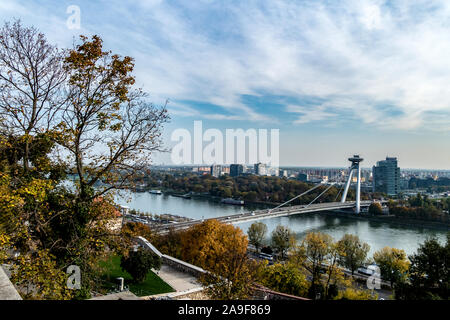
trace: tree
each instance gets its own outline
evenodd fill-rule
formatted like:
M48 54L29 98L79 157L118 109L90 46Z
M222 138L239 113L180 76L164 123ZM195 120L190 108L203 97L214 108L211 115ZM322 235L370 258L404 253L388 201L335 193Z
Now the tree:
M267 227L264 223L260 222L254 222L249 228L247 232L248 238L249 238L249 242L256 247L257 252L258 252L264 240L267 233Z
M161 258L156 255L150 251L142 248L136 249L138 250L131 249L127 256L122 256L120 265L122 269L130 274L133 278L134 282L139 283L143 282L146 278L147 274L151 271L152 268L159 269L161 265Z
M130 177L141 169L144 161L148 163L151 151L161 149L160 136L162 125L167 119L165 108L156 108L147 103L142 92L133 88L132 60L103 51L100 37L94 37L92 43L82 36L82 44L69 51L61 52L46 42L45 37L33 28L23 28L19 21L0 30L0 219L1 258L12 265L12 278L20 284L19 289L32 288L27 298L86 298L100 284L97 277L98 261L111 250L123 250L123 237L108 228L119 213L109 190L129 184L123 178ZM67 277L66 270L69 265L79 265L83 277L82 290L67 294L62 284ZM71 170L78 174L79 181L75 190L64 187L62 178ZM99 189L93 187L98 181L109 183ZM76 164L71 169L66 162ZM15 258L10 252L19 253Z
M279 253L281 253L281 259L285 259L284 258L288 250L294 246L296 241L295 236L295 234L289 228L284 226L278 225L272 233L272 245L275 250Z
M91 200L112 189L120 188L133 182L133 177L147 166L149 157L152 152L162 149L161 132L163 124L168 120L166 107L158 108L147 102L147 95L139 89L134 89L135 78L132 74L134 63L131 57L121 57L103 49L101 37L93 36L90 42L87 37L81 36L81 43L70 50L64 61L65 72L69 73L67 102L59 125L60 137L57 142L68 151L70 163L74 163L74 169L78 177L79 199L83 202ZM93 187L98 181L106 182L105 187L100 187L95 192Z
M254 283L261 271L259 271L262 267L262 263L248 259L245 253L233 251L228 251L218 258L218 263L222 265L227 264L227 268L213 272L208 272L199 278L201 282L206 288L206 292L211 299L225 300L248 299L252 292Z
M441 245L436 238L432 238L428 239L418 248L417 252L408 257L411 262L409 269L409 281L402 284L401 288L395 292L396 298L401 299L434 299L432 298L448 299L449 295L450 281L450 232L447 236L447 241L445 245Z
M368 253L371 247L366 243L362 242L357 235L345 234L338 242L338 244L341 249L342 254L339 257L339 263L343 266L349 269L353 275L355 270L359 267L364 264Z
M308 296L313 299L316 299L320 293L322 299L332 299L337 293L338 286L346 286L350 284L345 279L344 274L342 269L338 267L339 257L343 255L342 248L339 243L334 243L332 237L326 234L318 232L310 232L305 237L300 246L297 246L292 255L290 261L304 269L311 275L311 285L308 291Z
M390 281L392 287L396 283L405 280L408 269L410 263L407 258L406 254L403 250L389 247L385 247L374 253L373 258L375 262L380 268L382 278L386 280Z
M209 288L208 293L216 299L241 299L246 298L250 294L253 281L257 274L258 265L248 259L247 254L248 239L239 228L211 219L192 227L181 234L180 253L181 259L188 262L203 268L209 272L200 279L204 286Z
M374 215L382 215L383 213L382 207L380 203L376 202L372 202L374 203L371 203L368 210L369 214Z
M241 254L245 254L247 250L248 241L242 230L231 225L222 223L212 218L190 228L182 234L181 241L181 259L213 272L219 272L228 268L225 261L221 259L226 253L233 252Z
M11 23L6 22L0 32L0 125L5 133L21 140L23 147L21 153L23 171L27 173L29 169L30 151L35 135L39 133L48 132L56 123L56 116L65 100L61 96L63 85L67 77L62 66L63 55L56 47L48 43L44 35L34 28L23 27L19 19Z
M328 259L326 260L325 275L324 294L326 299L333 299L337 295L339 286L350 286L350 281L345 281L345 276L343 271L338 265L339 258L344 255L342 245L338 242L332 242L329 247Z
M323 265L327 258L332 244L332 240L331 236L323 233L317 232L311 232L307 234L300 247L298 247L296 255L301 257L301 259L303 262L303 266L308 270L311 275L312 279L312 284L315 285L319 283L321 271L322 271Z
M294 264L289 262L283 264L279 263L275 264L271 266L266 266L263 270L260 282L263 285L273 290L288 294L305 297L308 291L309 285L304 273Z

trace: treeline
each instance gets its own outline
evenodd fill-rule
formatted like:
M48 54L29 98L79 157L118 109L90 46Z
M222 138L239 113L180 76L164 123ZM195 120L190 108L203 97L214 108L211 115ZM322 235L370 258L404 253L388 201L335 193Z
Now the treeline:
M450 187L450 178L445 177L441 177L436 180L431 178L421 179L413 177L409 180L408 185L410 189L423 188L428 188L430 189L443 191L448 190L448 187Z
M450 223L450 216L449 212L450 208L450 197L439 199L430 199L425 195L418 194L417 196L411 197L406 201L401 201L395 204L390 204L389 212L397 217L401 218L421 220L426 220Z
M171 190L176 192L185 193L191 192L207 194L213 196L225 198L233 198L253 202L265 202L282 203L310 189L313 185L301 181L284 178L265 176L248 175L236 177L224 176L217 178L210 175L199 175L188 173L181 175L175 175L157 172L152 172L151 174L143 176L140 181L145 183L151 188L161 188L165 190ZM310 193L292 202L292 204L306 204L310 202L314 199L328 187L326 186L321 186ZM317 200L317 202L332 202L338 200L341 193L339 188L331 187L328 191ZM355 199L355 192L351 188L348 193L348 200ZM362 199L368 199L367 195L363 194Z

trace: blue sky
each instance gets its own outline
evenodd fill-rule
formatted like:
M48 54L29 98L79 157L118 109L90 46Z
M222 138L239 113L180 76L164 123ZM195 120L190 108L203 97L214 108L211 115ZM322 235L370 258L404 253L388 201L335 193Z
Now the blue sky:
M370 166L387 156L397 156L401 167L450 169L450 2L445 0L431 1L391 1L365 0L321 1L315 0L293 1L257 1L205 0L189 1L141 0L128 1L0 0L0 21L22 18L23 24L36 26L61 47L68 47L79 34L99 34L104 40L105 46L115 52L135 58L137 83L146 90L157 105L168 99L172 122L166 127L165 136L170 147L170 132L176 128L192 129L194 120L202 120L205 128L280 128L280 165L345 166L349 155L360 153L366 160L364 166ZM81 30L69 30L65 24L69 16L66 10L72 4L81 8ZM170 155L155 155L155 163L170 163Z

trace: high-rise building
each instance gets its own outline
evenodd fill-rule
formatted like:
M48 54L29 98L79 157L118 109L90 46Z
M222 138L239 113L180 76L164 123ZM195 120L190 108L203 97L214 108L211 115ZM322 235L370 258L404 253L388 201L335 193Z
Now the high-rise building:
M212 165L211 168L211 175L217 178L218 177L221 175L222 167L219 165Z
M230 175L231 177L235 177L241 175L244 171L243 165L239 164L231 164L230 167Z
M393 157L386 157L386 160L378 161L376 166L373 166L373 192L382 192L388 195L395 195L399 193L400 189L400 169L398 166L397 158Z
M262 163L258 163L254 165L255 173L257 175L267 175L267 172L266 165Z

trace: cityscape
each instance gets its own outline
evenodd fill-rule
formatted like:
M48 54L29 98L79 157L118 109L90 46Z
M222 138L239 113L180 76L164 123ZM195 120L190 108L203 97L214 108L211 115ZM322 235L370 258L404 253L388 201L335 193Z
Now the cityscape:
M397 157L386 157L386 159L378 161L372 168L361 168L361 186L363 190L375 192L381 192L390 196L407 195L415 195L419 192L431 197L448 196L450 189L450 170L410 169L399 169ZM238 164L222 165L200 166L153 166L150 170L172 172L172 173L189 172L200 175L205 175L209 174L216 178L226 175L233 177L244 175L273 176L283 178L294 179L305 182L316 183L343 183L349 168L304 167L284 167L274 168L261 163L252 165ZM429 191L433 185L447 187L438 192ZM356 177L353 177L352 182L356 182Z
M447 83L450 79L450 2L443 0L424 1L350 0L209 1L153 0L140 1L0 0L0 301L15 314L45 305L61 319L69 309L87 315L88 304L102 314L111 310L115 317L128 317L140 307L145 315L185 319L277 319L307 312L340 314L373 312L385 317L388 306L413 313L431 299L447 313L450 296L450 93ZM131 308L122 300L133 300Z

